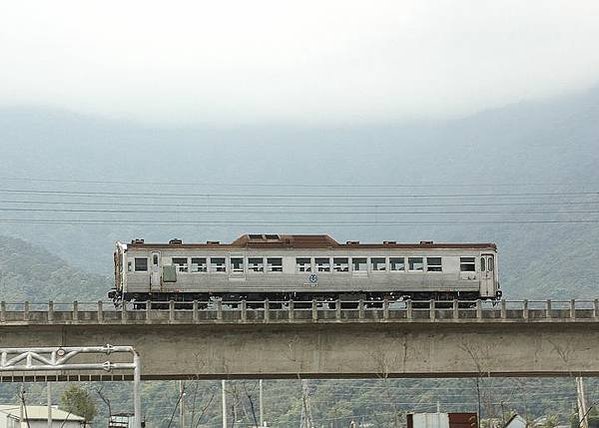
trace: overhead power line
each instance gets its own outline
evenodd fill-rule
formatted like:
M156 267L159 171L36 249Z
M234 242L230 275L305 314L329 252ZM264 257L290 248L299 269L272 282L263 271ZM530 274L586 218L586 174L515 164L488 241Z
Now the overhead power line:
M17 189L0 189L0 193L13 194L54 195L84 197L126 197L187 198L222 199L347 199L391 199L404 198L408 199L449 198L497 198L544 197L599 196L599 191L559 192L530 192L508 193L448 193L426 194L348 194L344 195L330 194L296 194L292 195L286 194L227 193L182 193L160 192L128 192L47 190Z
M241 201L236 203L213 203L208 201L200 203L174 202L136 202L130 201L126 202L126 207L160 207L193 208L197 207L208 208L262 208L266 207L271 208L434 208L457 207L500 207L523 206L574 206L599 204L599 200L587 201L541 201L531 200L524 202L470 202L448 203L420 203L416 204L378 203L347 204L341 203L298 204L276 203L245 203ZM8 204L31 205L89 206L114 206L115 201L105 202L46 200L28 200L4 199L0 203Z
M461 215L465 214L488 215L510 215L533 214L599 214L599 210L540 210L500 211L496 210L490 211L465 210L457 211L356 211L325 211L321 210L317 211L278 211L269 209L263 210L207 210L155 210L105 209L72 209L50 208L30 208L0 207L0 212L22 212L73 213L83 214L94 213L121 214L239 214L284 215L394 215Z
M195 221L163 220L144 220L72 219L44 219L0 218L0 223L25 224L60 224L71 225L76 224L99 225L133 225L204 226L260 226L264 227L277 226L302 227L341 227L345 226L358 227L392 226L409 225L461 225L484 224L508 225L513 224L578 224L582 225L591 224L599 224L599 219L579 220L475 220L425 221L333 221L327 222L305 221L244 221L234 220L230 221L214 220Z
M160 181L131 180L122 179L118 180L108 179L104 180L98 179L62 179L31 177L0 177L0 181L32 182L86 184L119 185L142 185L165 186L196 186L251 188L347 188L349 189L358 188L432 188L439 187L443 188L472 187L480 187L481 183L376 183L284 183L278 182L268 183L260 182L256 183L242 182L180 181L176 182L164 180ZM515 182L511 183L492 183L492 187L559 187L578 186L581 184L575 183L522 182Z

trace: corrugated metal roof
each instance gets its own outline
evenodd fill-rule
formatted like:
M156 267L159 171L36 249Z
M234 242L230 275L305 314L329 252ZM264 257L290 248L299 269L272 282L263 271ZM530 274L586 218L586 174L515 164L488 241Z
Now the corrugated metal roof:
M48 416L48 410L47 406L37 406L27 405L26 410L27 418L30 420L47 420ZM64 411L53 406L52 409L52 419L63 421L67 420L72 421L86 421L83 417ZM20 416L20 406L18 405L0 405L0 412L19 418Z

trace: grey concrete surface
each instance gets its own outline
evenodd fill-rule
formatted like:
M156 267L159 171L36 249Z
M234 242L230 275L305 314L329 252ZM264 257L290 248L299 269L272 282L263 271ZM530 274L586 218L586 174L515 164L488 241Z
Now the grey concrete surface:
M198 322L169 319L169 310L161 312L165 318L144 320L145 312L130 314L122 321L101 324L85 314L78 314L76 322L6 321L0 323L0 347L50 346L133 345L139 353L142 361L142 379L168 379L187 378L210 379L233 378L318 378L367 377L541 376L599 376L599 322L591 311L582 316L540 318L519 316L511 319L493 318L456 319L439 317L408 320L400 317L395 321L381 317L374 320L358 317L342 321L313 319L278 322L245 320ZM49 376L58 379L111 379L130 378L130 373L113 373L92 372L83 374L55 373ZM22 380L21 374L1 373L2 380ZM42 378L47 375L27 373L25 379Z

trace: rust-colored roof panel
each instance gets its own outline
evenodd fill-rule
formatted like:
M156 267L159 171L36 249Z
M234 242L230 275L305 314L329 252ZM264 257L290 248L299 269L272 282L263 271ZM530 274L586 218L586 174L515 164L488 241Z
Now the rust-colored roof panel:
M268 249L285 248L310 249L327 249L331 248L350 249L383 249L387 248L408 249L433 248L462 249L485 249L496 250L496 244L492 243L436 243L429 241L422 241L418 243L398 243L394 241L386 241L382 243L360 243L356 240L341 244L329 235L287 235L265 234L245 234L230 243L219 243L211 240L206 243L146 243L141 240L133 240L127 247L132 248L190 248L207 249L264 248Z

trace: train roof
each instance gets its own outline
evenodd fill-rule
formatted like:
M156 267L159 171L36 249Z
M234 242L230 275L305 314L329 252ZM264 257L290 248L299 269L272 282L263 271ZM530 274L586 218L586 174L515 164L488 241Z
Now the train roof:
M330 249L335 248L350 249L380 249L389 248L412 249L430 248L467 249L489 249L496 250L496 243L436 243L432 241L421 241L417 243L401 243L394 241L384 241L380 243L361 243L357 241L349 241L341 244L329 235L279 234L245 234L230 243L222 243L218 241L208 241L204 243L184 243L178 239L173 239L166 243L147 243L142 239L135 239L126 245L130 248L187 248L191 249L214 248L230 249L249 248L286 248L309 249Z

